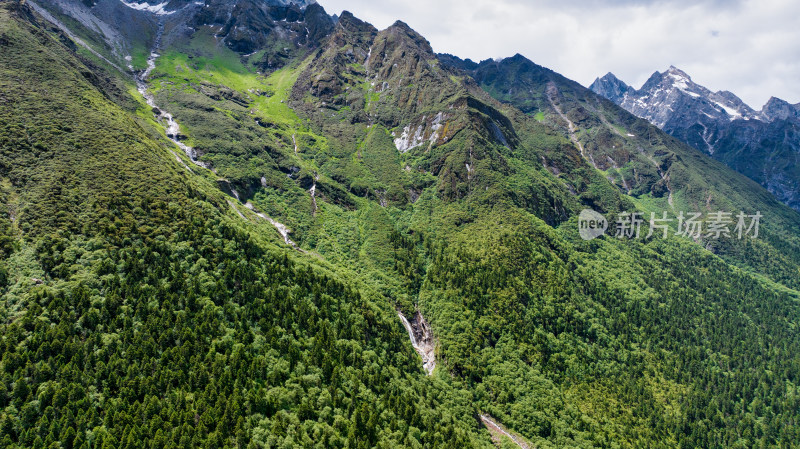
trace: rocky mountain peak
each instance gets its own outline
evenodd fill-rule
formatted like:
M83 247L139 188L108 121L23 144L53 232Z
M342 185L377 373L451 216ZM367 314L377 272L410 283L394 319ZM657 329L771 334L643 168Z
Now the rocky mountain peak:
M356 17L349 11L345 10L341 14L338 18L337 23L337 27L345 30L354 32L357 31L369 30L372 31L377 31L372 25Z
M386 34L388 40L393 41L397 44L401 44L414 49L422 54L427 58L436 58L429 42L421 35L404 22L399 20L385 30L380 34Z
M768 101L761 110L760 115L761 119L770 122L776 120L786 120L790 118L795 118L800 117L800 111L796 105L792 105L786 101L773 96Z
M694 82L688 74L671 65L666 71L654 73L640 89L630 89L623 92L624 84L611 74L598 79L589 87L592 91L607 98L636 115L647 120L682 141L723 161L736 170L759 182L785 204L800 210L800 197L797 192L795 162L798 145L797 130L800 125L800 108L773 96L760 111L755 111L734 94L728 91L713 92Z
M610 72L602 77L598 78L591 84L590 89L604 97L607 98L616 103L620 102L627 93L633 89L633 88L616 77L613 73Z
M334 31L328 44L328 50L336 53L339 48L349 45L363 51L365 56L367 50L378 30L370 24L357 18L348 11L343 11L336 24ZM359 63L363 62L363 58L360 62Z
M530 60L523 55L519 53L517 53L512 56L507 58L503 58L503 60L505 60L508 62L523 62L528 61L526 62L531 62Z
M643 85L639 91L648 91L656 87L662 82L663 76L661 72L656 71L651 75Z
M413 29L405 22L401 20L397 20L388 28L401 28L413 32Z
M665 89L676 89L693 97L697 98L697 96L707 96L712 93L704 87L694 83L690 76L685 72L672 65L671 65L668 70L659 74L659 83L658 87ZM641 90L645 90L644 86ZM653 77L650 78L655 80Z
M713 139L714 129L733 120L758 118L758 114L735 95L727 91L713 92L705 87L694 82L686 72L672 65L664 72L654 72L639 90L631 88L611 74L598 79L590 87L593 91L607 98L633 113L652 122L657 126L668 131L688 128L697 123L701 125L703 136L697 138L697 144L703 146L706 151L711 151L707 140Z
M692 83L691 77L685 72L679 69L673 65L671 65L665 74L672 78L676 83L683 83L688 84Z

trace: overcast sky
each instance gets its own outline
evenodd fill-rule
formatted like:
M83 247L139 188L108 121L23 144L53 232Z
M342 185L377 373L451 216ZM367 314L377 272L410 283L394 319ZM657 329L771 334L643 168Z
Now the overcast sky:
M382 29L399 19L404 21L428 39L435 50L475 60L511 56L518 53L587 86L597 77L610 71L638 89L654 71L665 71L671 64L687 72L696 82L714 90L730 90L757 110L773 95L795 104L800 102L800 2L793 0L676 0L669 1L597 0L318 0L330 15L346 10Z

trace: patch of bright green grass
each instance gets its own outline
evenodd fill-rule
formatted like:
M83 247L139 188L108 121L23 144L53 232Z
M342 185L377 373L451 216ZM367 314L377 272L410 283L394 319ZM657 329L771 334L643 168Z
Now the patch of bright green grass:
M147 46L142 43L136 43L133 47L130 53L131 59L130 63L134 68L136 70L143 70L147 68L147 60L150 54L150 50Z

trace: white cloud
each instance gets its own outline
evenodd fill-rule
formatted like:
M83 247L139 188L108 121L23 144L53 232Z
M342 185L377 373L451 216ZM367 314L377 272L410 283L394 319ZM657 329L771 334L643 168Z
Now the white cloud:
M695 81L713 90L730 90L758 110L772 95L794 103L800 102L800 4L791 0L692 1L688 0L581 0L568 3L552 0L437 0L319 0L330 14L346 10L380 28L385 28L398 19L406 22L430 41L435 50L477 60L521 54L585 85L609 71L638 88L655 71L674 65L689 73Z

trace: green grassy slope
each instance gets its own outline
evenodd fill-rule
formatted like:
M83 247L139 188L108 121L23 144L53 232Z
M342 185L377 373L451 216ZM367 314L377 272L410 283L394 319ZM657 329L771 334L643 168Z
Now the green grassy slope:
M748 181L627 114L554 77L536 83L543 106L528 117L515 108L498 103L471 80L438 65L424 40L401 23L380 32L348 15L323 49L265 78L251 72L250 79L282 101L294 79L289 104L297 115L267 107L251 97L246 108L277 138L274 147L261 150L284 162L250 175L253 203L290 226L299 246L337 265L345 265L408 314L418 308L429 318L439 342L438 355L443 361L435 376L462 378L473 395L474 403L541 447L721 447L788 444L795 440L797 341L796 216ZM766 215L760 241L693 242L679 238L624 241L606 237L586 244L577 237L576 213L586 206L610 213L626 210L760 210ZM165 64L161 69L172 84L161 83L165 99L179 90L200 99L202 92L180 79L225 79L225 70L173 70ZM424 144L401 153L393 144L407 126L422 129ZM565 123L548 98L547 87L556 80L552 100L575 125L585 154L572 142ZM432 117L447 114L440 139L428 140ZM216 159L219 172L240 166L235 160ZM237 110L229 101L213 103L223 112ZM503 131L507 147L495 136L492 123ZM282 182L258 187L258 176ZM619 161L619 169L597 161ZM309 189L314 185L320 194L312 200ZM176 101L176 109L193 103ZM711 254L713 249L732 265Z
M471 65L450 56L440 56L445 64L459 67L474 76L479 86L498 100L517 108L538 121L560 130L565 136L567 126L559 111L574 124L576 138L585 149L584 159L649 216L649 212L660 214L666 210L672 217L680 211L712 212L719 211L754 213L759 210L764 215L759 239L743 245L704 239L698 242L738 266L767 276L778 282L795 288L799 287L800 243L796 231L800 226L800 215L779 203L774 197L751 180L659 130L644 120L639 119L581 86L546 68L539 66L519 55L496 62L488 61Z
M299 246L335 265L346 266L409 315L417 308L430 320L439 343L438 356L443 360L435 376L466 381L476 407L496 417L541 447L720 447L788 444L797 437L791 423L796 418L797 272L794 226L798 218L748 181L636 119L555 77L535 83L544 105L529 117L512 107L498 103L470 79L437 64L426 42L402 23L380 32L350 15L318 52L266 77L253 73L234 91L249 97L246 115L228 100L214 100L215 114L238 117L236 127L219 123L220 135L265 125L257 136L273 135L275 145L251 151L272 156L276 163L238 180L256 206L289 225ZM576 213L586 206L606 212L728 208L762 211L766 216L761 241L692 242L682 239L628 241L606 238L587 243L577 237ZM164 63L160 95L189 117L194 104L205 101L194 77L225 85L228 71L206 64L178 70ZM422 129L424 144L400 153L393 142L407 127ZM575 125L585 154L572 142L565 123L548 98L547 87L556 79L552 100ZM248 92L257 87L280 101L288 97L294 114L277 101L273 110ZM218 172L242 168L236 159L216 158ZM441 138L430 139L432 119L442 111ZM225 153L222 137L208 145L209 154ZM192 42L174 51L197 56ZM186 125L191 139L209 131ZM596 163L609 157L620 163L620 169ZM508 146L498 139L493 127L499 127ZM706 249L715 250L734 266L722 261ZM267 187L258 186L261 175L268 180ZM181 101L176 91L192 97ZM241 62L234 71L248 70ZM666 202L671 188L673 205Z
M203 30L163 50L151 83L159 106L175 115L187 140L215 170L190 173L176 162L149 111L118 88L85 82L80 62L57 42L3 13L3 26L19 54L53 53L26 66L6 65L1 98L10 97L30 74L46 73L64 108L74 108L71 132L111 127L108 136L78 142L47 137L64 145L50 166L74 160L62 173L70 195L52 200L54 206L75 203L55 223L20 219L0 221L6 277L0 430L12 443L23 447L80 437L116 447L144 439L149 446L458 447L491 445L477 415L486 412L539 447L797 447L799 362L796 215L716 162L690 151L645 123L553 76L530 80L532 109L504 104L489 96L502 91L440 63L425 40L401 22L381 32L347 14L322 47L267 75ZM587 243L578 237L575 215L586 206L608 213L679 208L758 210L765 214L762 240L695 243L683 238L626 240L604 237ZM25 125L4 128L7 178L0 186L7 213L48 203L52 196L20 172L43 176L31 159ZM437 341L438 369L426 378L396 317L394 307L409 315L419 309L430 322ZM50 124L65 126L63 117L20 94L8 123L32 120L27 108L38 108ZM301 252L285 246L273 227L243 207L245 202L289 227ZM422 135L419 145L399 151L394 142L405 132ZM88 165L101 174L90 184L72 176ZM576 126L576 145L554 103ZM60 70L46 71L50 57L70 63ZM225 196L216 186L235 187L241 201ZM118 191L103 202L88 210L88 199Z
M0 4L0 97L3 103L0 136L3 211L2 298L0 305L0 444L4 447L292 447L296 445L311 447L462 447L490 445L488 434L479 433L474 407L468 394L424 375L390 305L346 271L278 247L275 229L244 209L236 214L210 174L188 172L170 151L172 144L136 113L137 103L127 95L126 84L87 64L18 2Z

